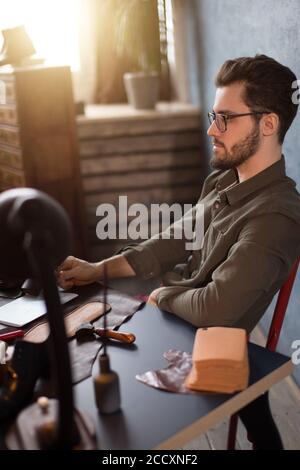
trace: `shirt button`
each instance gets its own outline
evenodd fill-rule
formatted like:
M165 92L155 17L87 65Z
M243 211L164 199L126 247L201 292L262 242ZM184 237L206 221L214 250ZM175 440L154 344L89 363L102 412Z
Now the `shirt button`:
M216 186L216 189L219 190L221 189L221 186L219 182Z
M216 209L219 209L220 205L220 202L216 201L215 201L213 206L215 210Z

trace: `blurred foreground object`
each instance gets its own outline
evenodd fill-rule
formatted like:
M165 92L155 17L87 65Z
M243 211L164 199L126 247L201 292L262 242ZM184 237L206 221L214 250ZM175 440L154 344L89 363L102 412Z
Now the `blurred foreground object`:
M42 287L51 332L49 340L51 367L58 399L52 402L53 411L49 414L43 411L38 403L22 411L7 436L6 441L10 448L21 449L71 449L75 447L81 449L94 448L94 436L89 427L74 408L70 361L64 323L64 319L54 274L54 270L65 258L69 252L71 239L71 226L66 213L59 203L45 193L29 188L8 190L0 195L0 219L1 229L0 238L1 256L0 277L7 280L24 276L37 279ZM10 411L11 416L24 406L22 391L26 392L26 402L32 391L38 375L32 375L32 381L27 380L30 371L24 375L26 369L34 370L38 361L35 355L28 354L28 350L33 349L38 352L40 346L26 341L18 341L12 361L13 377L5 397L5 389L0 395L0 416Z

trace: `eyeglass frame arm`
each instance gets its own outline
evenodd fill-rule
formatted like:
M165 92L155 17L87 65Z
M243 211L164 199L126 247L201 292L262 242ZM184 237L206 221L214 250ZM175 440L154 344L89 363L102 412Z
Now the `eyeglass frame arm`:
M252 115L256 115L269 114L269 112L254 112L246 113L230 114L228 115L220 113L215 113L214 111L212 112L208 112L208 118L211 126L212 125L214 121L216 123L216 116L218 115L223 117L225 125L225 129L224 130L220 130L218 126L216 125L218 129L221 133L223 133L227 131L227 121L239 117L247 116ZM213 117L212 123L210 120L210 116L214 116Z

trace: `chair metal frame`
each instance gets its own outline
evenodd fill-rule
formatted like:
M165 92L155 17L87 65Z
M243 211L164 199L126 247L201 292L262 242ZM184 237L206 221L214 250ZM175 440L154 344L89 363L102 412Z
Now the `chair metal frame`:
M275 351L277 346L287 308L297 272L300 260L300 256L294 264L289 275L287 279L281 288L279 292L270 327L266 344L266 348L272 351ZM227 445L227 450L234 450L235 446L238 422L238 414L236 413L230 417Z

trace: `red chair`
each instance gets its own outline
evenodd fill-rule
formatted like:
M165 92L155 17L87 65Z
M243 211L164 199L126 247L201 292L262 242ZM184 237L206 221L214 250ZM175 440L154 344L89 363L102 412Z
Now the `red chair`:
M300 256L293 266L288 278L280 289L271 324L267 340L266 346L270 351L275 351L276 349L280 334L286 311L296 275L298 267L300 260ZM238 421L238 414L233 414L230 419L228 436L227 447L228 450L235 450L235 445Z

